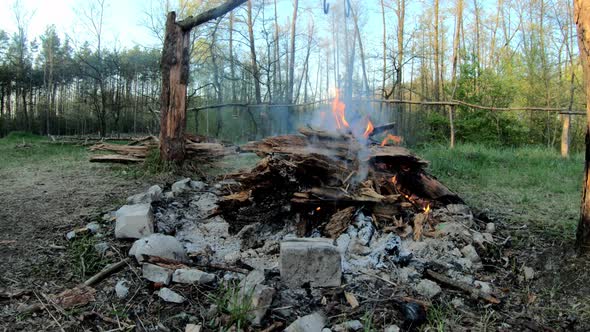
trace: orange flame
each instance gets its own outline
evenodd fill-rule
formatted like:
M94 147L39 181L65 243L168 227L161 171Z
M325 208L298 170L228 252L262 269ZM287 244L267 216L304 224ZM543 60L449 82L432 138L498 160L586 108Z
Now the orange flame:
M317 207L316 210L316 211L320 211L321 209L321 207Z
M387 135L383 140L381 143L381 146L385 146L390 141L394 143L395 144L400 144L402 141L402 137L393 135L391 134L387 134Z
M369 119L368 122L364 134L363 132L363 137L366 138L368 138L371 133L373 132L374 128L374 127L371 121Z
M348 128L350 127L346 119L345 114L345 110L346 106L339 98L339 94L340 94L339 90L336 90L336 95L332 103L332 112L335 119L337 128L340 129L344 128Z
M426 207L425 209L424 207L424 212L425 214L429 214L431 210L430 208L430 204L429 203Z

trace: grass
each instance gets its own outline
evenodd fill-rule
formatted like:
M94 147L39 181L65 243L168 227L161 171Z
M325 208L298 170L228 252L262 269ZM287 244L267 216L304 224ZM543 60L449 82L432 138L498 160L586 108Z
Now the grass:
M60 166L67 167L79 162L88 157L88 153L84 147L67 144L50 144L47 138L41 136L20 132L13 132L0 140L0 170L4 170L19 167L25 167L33 165Z
M558 152L538 147L510 148L495 148L478 145L460 145L450 151L447 146L430 145L417 149L416 153L431 162L430 171L452 190L456 192L472 207L489 211L491 215L503 217L517 226L527 225L533 229L541 231L548 235L570 241L574 236L578 217L583 177L583 155L578 154L566 159L561 158Z
M91 236L81 236L72 240L68 246L67 251L68 261L75 276L77 276L80 280L84 280L89 277L97 273L108 264L110 263L110 261L98 253L94 247L98 240Z
M225 317L221 331L229 331L233 327L240 331L244 329L249 323L250 318L253 316L252 295L253 290L249 293L240 292L240 288L237 284L229 283L223 283L218 289L216 293L211 295L211 299L218 309Z

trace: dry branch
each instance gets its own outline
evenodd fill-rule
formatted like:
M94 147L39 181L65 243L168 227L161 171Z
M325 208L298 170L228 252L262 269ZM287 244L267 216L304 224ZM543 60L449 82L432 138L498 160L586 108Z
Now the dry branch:
M500 300L493 296L489 294L485 293L479 289L472 286L466 283L454 280L451 279L439 273L435 272L431 270L426 270L425 273L426 276L442 284L462 291L470 295L475 298L483 300L493 304L499 304Z

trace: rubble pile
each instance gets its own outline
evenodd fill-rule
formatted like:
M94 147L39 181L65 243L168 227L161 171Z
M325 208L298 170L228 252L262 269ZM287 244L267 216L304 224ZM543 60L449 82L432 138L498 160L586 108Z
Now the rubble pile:
M424 161L397 147L403 157L391 160L414 160L419 169L409 169L407 164L397 167L375 163L380 170L373 169L367 179L350 185L341 199L325 196L326 180L315 181L317 173L302 171L311 165L301 158L299 164L292 162L301 156L275 153L265 156L251 172L231 175L210 184L186 178L175 183L166 190L155 186L128 199L128 204L114 212L116 238L135 240L128 254L140 264L142 277L156 288L154 296L171 304L187 304L193 295L181 285L194 285L217 289L234 285L235 293L231 298L232 308L246 308L249 327L256 329L299 331L361 331L367 321L334 319L343 313L359 318L378 307L392 311L378 323L387 331L410 330L424 322L428 308L433 302L445 299L457 306L464 305L464 301L481 301L494 304L499 303L497 290L484 272L485 260L481 255L496 245L494 238L495 225L479 222L459 198L423 170ZM417 174L419 179L427 179L428 186L417 187L423 195L413 194L408 183L424 183L406 179ZM236 322L219 320L199 323L204 331ZM201 315L207 316L220 310L212 303ZM118 284L117 294L125 293ZM407 181L395 182L396 176ZM428 192L425 188L439 188Z

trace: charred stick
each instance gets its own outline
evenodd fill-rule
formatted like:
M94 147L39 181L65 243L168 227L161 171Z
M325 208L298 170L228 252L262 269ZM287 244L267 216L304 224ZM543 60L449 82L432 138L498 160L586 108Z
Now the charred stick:
M485 293L478 289L466 283L458 281L453 280L439 273L435 272L431 270L426 270L425 273L426 276L446 286L460 290L474 297L488 302L494 304L499 304L500 300L493 296Z

